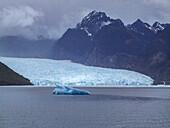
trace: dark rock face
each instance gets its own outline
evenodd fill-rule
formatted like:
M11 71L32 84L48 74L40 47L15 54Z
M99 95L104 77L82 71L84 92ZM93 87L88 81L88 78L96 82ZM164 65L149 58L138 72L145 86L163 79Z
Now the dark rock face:
M130 30L131 29L137 33L139 38L140 38L141 41L142 39L145 40L149 40L154 36L154 32L152 27L148 24L143 22L139 19L137 21L132 24L127 26Z
M5 86L10 85L33 85L29 80L18 74L2 63L0 61L0 86L3 85L7 85Z
M165 81L167 82L170 81L170 51L169 53L170 45L170 24L162 24L155 22L151 27L149 24L145 23L138 19L137 21L132 24L125 26L120 19L115 20L110 18L103 12L99 12L93 11L86 16L82 21L82 22L78 24L76 28L72 29L68 29L64 35L56 42L53 48L52 59L69 59L75 62L78 62L86 65L90 65L111 68L122 69L126 69L130 70L137 71L150 76L160 83L160 82Z
M83 56L90 51L91 45L91 39L87 34L87 32L83 30L78 28L79 29L68 29L66 33L59 39L58 43L54 45L55 50L57 50L55 57L55 59L68 59L75 60L82 56Z

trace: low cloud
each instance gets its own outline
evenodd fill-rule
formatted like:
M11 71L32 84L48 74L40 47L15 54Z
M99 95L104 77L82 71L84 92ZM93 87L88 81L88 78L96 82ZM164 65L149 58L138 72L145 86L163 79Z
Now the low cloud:
M165 6L169 5L167 4L170 3L170 1L168 0L142 0L145 2L143 3L148 3L159 4L160 6L160 4Z
M32 8L33 7L27 6L22 7L17 8L11 7L3 8L0 12L1 17L0 22L3 27L17 27L15 26L21 27L25 27L30 26L34 24L36 20L38 20L39 17L43 16L43 13L37 11Z

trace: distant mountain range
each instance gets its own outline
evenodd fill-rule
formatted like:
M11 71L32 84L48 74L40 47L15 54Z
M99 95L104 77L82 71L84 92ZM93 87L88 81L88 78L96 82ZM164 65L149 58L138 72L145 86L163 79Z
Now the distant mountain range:
M33 57L40 58L48 58L49 52L52 47L56 41L57 40L47 38L43 38L42 36L36 40L34 40L28 39L22 36L5 36L0 38L0 56L9 57L22 57L33 58Z
M79 23L78 23L76 27L71 29L69 28L63 35L55 44L52 51L52 59L58 59L56 60L64 59L68 59L82 64L102 67L111 68L122 69L126 69L140 72L150 76L155 79L155 83L169 83L170 79L170 24L162 24L156 21L152 26L148 24L143 22L139 19L132 24L125 26L123 22L119 19L114 20L107 16L104 12L100 12L92 11Z
M69 28L63 35L60 39L56 40L45 38L41 38L37 40L30 40L25 38L21 36L8 36L0 38L0 56L21 57L30 57L47 58L59 60L71 60L74 62L81 63L87 65L94 66L117 69L124 69L136 71L150 76L155 80L155 84L161 83L162 84L170 84L170 23L162 24L156 21L152 26L147 23L145 23L139 19L132 24L126 25L119 19L113 19L109 17L103 12L92 11L86 16L82 20L75 28Z

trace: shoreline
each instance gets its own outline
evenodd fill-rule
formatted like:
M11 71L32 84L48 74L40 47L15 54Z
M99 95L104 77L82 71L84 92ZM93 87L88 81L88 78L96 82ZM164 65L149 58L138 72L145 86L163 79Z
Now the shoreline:
M144 85L140 86L136 86L130 85L128 86L119 85L115 86L69 86L67 87L78 88L166 88L170 89L170 85L150 85L146 86L148 85L142 86ZM39 86L35 85L37 86L29 85L22 85L24 86L20 85L12 85L14 86L7 85L3 85L5 86L0 86L1 87L10 87L8 88L13 87L19 87L34 88L43 88L41 87L46 88L55 88L56 86L57 85L51 86L52 85L48 86L41 86L37 85Z

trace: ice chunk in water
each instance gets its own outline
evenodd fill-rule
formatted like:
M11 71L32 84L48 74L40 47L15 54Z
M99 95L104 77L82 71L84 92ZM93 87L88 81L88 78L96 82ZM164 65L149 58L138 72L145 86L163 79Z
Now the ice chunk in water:
M60 95L90 95L90 93L88 91L82 90L77 89L64 86L56 86L58 87L53 90L53 94Z

